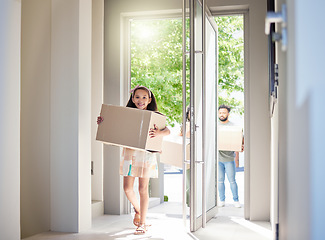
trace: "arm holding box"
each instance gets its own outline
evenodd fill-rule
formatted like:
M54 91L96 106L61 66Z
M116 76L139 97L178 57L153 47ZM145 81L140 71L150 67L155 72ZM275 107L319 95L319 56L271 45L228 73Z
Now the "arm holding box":
M235 160L236 168L240 167L239 166L239 152L235 152L236 156L235 155Z
M104 119L100 116L98 116L97 119L97 124L101 124L99 123L103 122Z
M235 152L236 156L235 157L235 162L237 169L239 166L239 152ZM245 151L244 150L244 136L242 139L242 143L241 152Z
M186 138L190 138L190 123L188 122L186 122ZM180 134L178 135L183 136L183 129L181 126L180 133Z
M158 136L166 136L170 134L170 129L169 131L168 127L162 128L164 129L160 129L155 125L157 124L154 124L154 128L151 128L149 132L150 139L151 138Z
M243 135L242 142L242 153L244 150L244 137Z

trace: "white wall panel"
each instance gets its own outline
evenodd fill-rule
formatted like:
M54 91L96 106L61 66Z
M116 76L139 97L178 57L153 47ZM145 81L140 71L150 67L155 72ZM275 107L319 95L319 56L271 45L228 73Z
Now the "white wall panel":
M91 146L90 138L91 128L90 124L91 80L91 6L88 0L73 1L53 0L52 3L51 68L51 136L50 140L51 146L51 215L51 231L78 232L91 226L91 209L90 162L91 156L90 152Z
M92 17L93 21L92 26L92 107L91 124L92 130L91 134L92 144L92 160L94 164L94 174L92 177L92 200L103 201L103 144L95 140L97 131L97 124L96 120L97 116L99 116L101 108L101 104L103 103L103 77L104 72L103 68L104 46L103 37L104 25L104 0L93 0L92 13Z
M22 3L22 21L21 84L21 224L22 238L27 237L50 229L50 81L51 59L51 0L24 0Z
M21 42L21 1L15 0L5 0L0 2L0 117L0 195L0 229L1 239L12 240L20 239L20 99L20 59L21 50L20 46Z

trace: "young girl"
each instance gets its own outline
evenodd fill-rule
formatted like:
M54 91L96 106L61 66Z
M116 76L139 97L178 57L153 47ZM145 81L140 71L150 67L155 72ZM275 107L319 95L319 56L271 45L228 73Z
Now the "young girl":
M122 158L120 164L120 175L124 176L123 181L123 185L125 193L128 199L134 207L135 214L133 222L137 227L135 234L145 234L148 226L145 224L146 216L148 210L149 198L148 188L149 184L149 178L158 178L158 169L157 158L159 153L156 152L140 151L127 148L123 148ZM156 100L152 92L146 87L137 85L131 92L130 98L126 106L143 110L157 111L157 105ZM159 129L154 124L154 128L150 129L149 134L151 138L159 136L164 136L169 135L170 131L166 126L164 129ZM133 189L135 177L139 177L139 186L140 204ZM101 123L104 119L98 116L97 124Z

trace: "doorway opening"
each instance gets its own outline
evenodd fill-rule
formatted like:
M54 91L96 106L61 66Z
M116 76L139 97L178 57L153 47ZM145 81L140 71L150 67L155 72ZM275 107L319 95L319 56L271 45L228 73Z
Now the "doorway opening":
M166 137L181 140L180 134L182 121L182 22L181 18L162 18L160 19L136 19L130 20L130 42L129 46L130 52L129 82L131 89L138 85L142 85L148 87L153 93L157 101L158 111L167 116L167 126L171 131L171 135ZM150 179L149 192L150 202L155 202L148 207L165 202L172 205L172 212L181 218L182 214L182 183L183 173L181 167L170 164L159 163L159 175L158 179ZM163 153L160 160L163 161ZM156 188L162 188L159 192Z
M227 119L236 126L240 126L244 130L244 14L239 14L237 15L230 15L216 16L215 20L218 26L218 105L225 105L230 107L229 118ZM219 153L218 160L218 177L224 176L224 186L222 183L222 179L218 179L219 206L224 208L219 208L219 214L227 213L229 208L241 206L241 211L237 212L242 216L244 215L243 205L244 205L244 152L235 152L235 184L230 182L227 173L231 176L231 170L224 168L225 164L219 162L224 162L223 154ZM220 198L224 189L226 199L222 200ZM235 203L237 194L240 205ZM219 121L219 126L223 126L222 121Z
M182 23L181 19L175 18L166 18L164 19L157 19L131 20L130 25L130 84L132 88L139 84L146 86L153 91L157 99L158 107L159 111L167 116L168 125L171 129L171 135L180 136L182 117ZM218 55L219 60L218 83L218 101L219 105L224 104L231 106L231 121L240 126L244 126L244 17L241 13L238 15L216 16L215 20L218 26ZM180 167L164 164L163 196L165 201L182 203L182 171ZM244 204L244 154L239 152L239 161L236 168L237 181L241 205ZM232 199L230 188L226 185L226 204L230 203ZM226 179L225 183L228 184Z

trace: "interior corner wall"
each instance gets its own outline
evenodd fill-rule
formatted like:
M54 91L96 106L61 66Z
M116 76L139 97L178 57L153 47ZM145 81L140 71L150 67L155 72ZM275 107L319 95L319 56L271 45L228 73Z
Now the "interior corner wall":
M91 183L90 170L91 148L91 24L91 0L77 1L43 0L25 0L22 5L22 76L21 143L21 218L22 238L49 230L56 231L77 232L90 228L91 224Z
M50 93L51 46L51 0L25 0L22 1L21 66L21 182L21 235L23 239L38 233L50 230Z
M0 231L1 239L12 240L20 239L20 100L20 86L21 36L21 1L13 0L0 1L0 93L0 176Z

